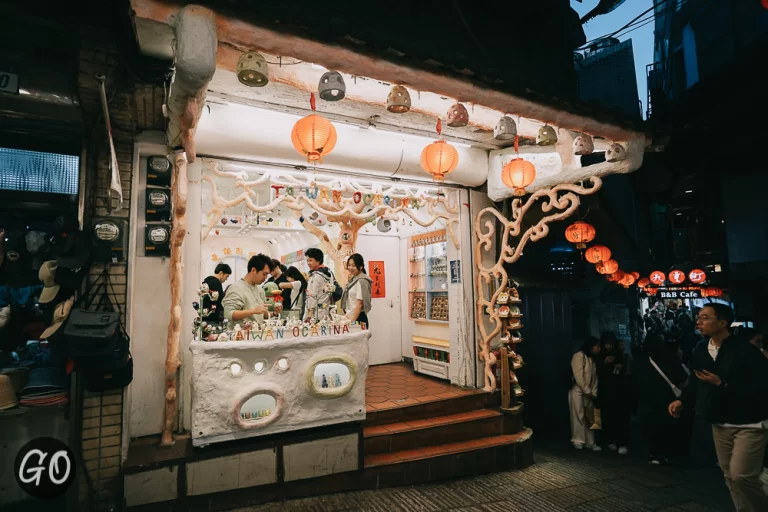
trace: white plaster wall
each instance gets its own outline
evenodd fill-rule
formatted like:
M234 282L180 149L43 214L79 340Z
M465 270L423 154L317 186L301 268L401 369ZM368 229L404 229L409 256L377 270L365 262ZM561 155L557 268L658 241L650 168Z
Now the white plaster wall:
M274 433L361 420L365 419L365 384L368 368L368 342L371 332L354 330L348 335L288 338L267 341L213 342L193 342L190 346L192 357L192 429L193 443L198 445L258 436ZM344 396L318 395L312 392L314 379L313 367L317 362L346 357L353 365L354 380ZM250 423L241 421L239 415L240 405L250 397L261 393L271 394L277 399L277 406L268 419ZM266 371L260 374L253 370L256 361L266 361ZM243 370L234 376L230 369L232 363L239 363ZM288 368L282 371L277 364L282 357L288 359ZM343 388L325 390L337 394Z
M472 239L470 226L471 224L470 209L464 205L469 203L469 190L461 190L459 201L459 227L458 234L460 241L460 248L456 249L449 241L448 248L449 260L459 260L461 264L461 284L449 284L449 310L451 335L450 340L450 354L451 360L450 373L451 383L464 387L474 387L475 381L476 342L475 333L473 279Z

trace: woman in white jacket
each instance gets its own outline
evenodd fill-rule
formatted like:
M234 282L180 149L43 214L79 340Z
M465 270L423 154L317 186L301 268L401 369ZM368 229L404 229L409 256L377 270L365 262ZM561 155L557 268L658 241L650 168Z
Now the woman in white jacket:
M589 337L584 343L579 351L574 354L571 361L571 368L573 376L572 386L569 392L569 403L571 427L571 441L575 449L585 448L595 451L601 451L600 447L595 444L595 435L585 417L585 408L594 407L598 389L597 367L594 357L600 354L600 342L597 338Z

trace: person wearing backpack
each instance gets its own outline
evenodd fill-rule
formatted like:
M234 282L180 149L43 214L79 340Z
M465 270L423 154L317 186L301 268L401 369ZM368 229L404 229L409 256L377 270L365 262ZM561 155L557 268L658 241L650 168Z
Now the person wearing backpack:
M291 266L286 269L285 273L286 281L279 284L278 286L285 291L287 289L290 293L289 301L284 303L284 308L289 311L299 312L299 318L303 318L304 314L306 293L307 289L307 281L298 268Z
M330 306L341 298L342 291L333 274L324 264L324 256L321 250L316 248L311 248L306 250L305 255L306 261L310 271L310 275L307 284L304 320L308 321L312 319L319 320L329 317L330 311Z

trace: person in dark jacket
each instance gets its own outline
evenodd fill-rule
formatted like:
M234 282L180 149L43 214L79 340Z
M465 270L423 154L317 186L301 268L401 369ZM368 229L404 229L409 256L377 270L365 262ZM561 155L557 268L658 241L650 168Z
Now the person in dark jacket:
M669 412L674 417L679 417L682 411L695 407L696 413L713 425L713 437L718 459L737 512L755 512L768 510L768 497L761 488L760 477L764 452L768 438L768 360L760 353L759 349L745 340L730 336L729 327L733 320L733 313L729 307L719 303L710 303L699 311L697 327L704 337L709 339L698 344L693 353L693 369L696 377L684 391L680 399L669 404Z
M209 297L204 297L202 307L209 310L209 314L203 318L208 322L218 322L223 319L224 311L222 305L222 301L224 297L223 283L227 280L232 273L231 266L220 262L214 269L214 275L209 276L204 279L203 284L207 285L211 293L215 292L218 293L217 299L212 301Z
M598 393L602 424L602 432L610 450L617 451L621 455L627 455L630 435L629 431L631 402L627 380L627 368L625 354L619 351L619 344L614 332L607 331L601 335L601 353L598 359Z

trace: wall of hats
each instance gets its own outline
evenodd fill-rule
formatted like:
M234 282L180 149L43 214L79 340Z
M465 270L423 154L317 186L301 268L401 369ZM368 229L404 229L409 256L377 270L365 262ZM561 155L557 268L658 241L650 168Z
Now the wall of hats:
M171 213L171 192L170 188L172 167L170 160L164 155L156 155L147 158L146 179L146 187L144 197L145 224L144 247L145 256L166 257L170 255Z

